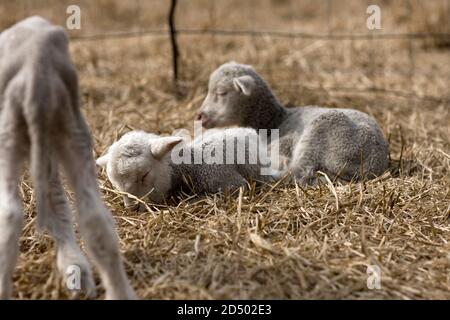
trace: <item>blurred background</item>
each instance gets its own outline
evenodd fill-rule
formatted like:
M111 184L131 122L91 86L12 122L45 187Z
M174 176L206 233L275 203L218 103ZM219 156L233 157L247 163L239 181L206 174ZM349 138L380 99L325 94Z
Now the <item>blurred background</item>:
M401 91L397 95L430 96L438 99L449 96L447 79L450 75L449 51L450 45L450 5L448 0L421 1L417 0L342 1L332 0L249 0L245 1L229 0L224 1L206 0L178 0L175 21L179 36L180 64L180 78L189 89L192 78L201 75L203 79L214 67L225 61L232 59L258 66L258 70L266 72L270 82L274 68L278 71L289 70L283 77L274 76L275 87L284 87L288 90L324 90L336 92L353 89ZM99 62L106 51L122 49L119 44L132 43L127 53L123 49L122 58L146 57L150 60L161 59L158 68L171 72L170 63L171 49L167 31L170 0L132 0L128 1L110 0L20 0L14 1L0 0L0 31L27 16L38 14L57 24L65 25L67 17L66 8L74 3L81 8L81 30L68 30L75 42L88 41L93 42L82 47L94 47ZM381 10L381 30L367 30L366 21L369 16L365 11L370 4L377 4ZM141 68L142 72L151 72L149 68Z

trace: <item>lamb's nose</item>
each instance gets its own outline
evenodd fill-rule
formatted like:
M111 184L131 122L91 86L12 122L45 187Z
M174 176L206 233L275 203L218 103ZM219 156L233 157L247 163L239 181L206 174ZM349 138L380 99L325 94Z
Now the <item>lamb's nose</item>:
M203 112L198 112L196 116L196 120L202 120L203 115L204 117Z

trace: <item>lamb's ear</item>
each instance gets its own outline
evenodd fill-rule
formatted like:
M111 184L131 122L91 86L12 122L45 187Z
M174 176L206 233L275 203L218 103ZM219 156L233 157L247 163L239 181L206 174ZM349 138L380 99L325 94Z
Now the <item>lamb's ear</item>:
M104 155L100 157L96 160L96 164L102 167L106 167L107 164L109 159L109 152Z
M162 137L152 141L151 144L151 152L153 156L157 159L161 159L169 152L179 143L184 140L180 137L176 137L170 136L172 137Z
M234 87L238 92L242 92L245 96L250 96L255 86L256 85L255 80L252 76L248 75L244 75L233 79L233 83Z

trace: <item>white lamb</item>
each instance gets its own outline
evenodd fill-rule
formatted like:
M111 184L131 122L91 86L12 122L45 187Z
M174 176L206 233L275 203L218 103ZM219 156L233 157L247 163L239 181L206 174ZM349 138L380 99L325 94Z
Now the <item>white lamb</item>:
M190 142L179 136L162 137L141 131L132 131L123 136L109 148L106 154L97 159L97 164L106 168L108 178L118 190L131 194L139 198L146 196L154 203L159 203L183 190L188 193L216 193L227 189L231 191L242 186L246 187L249 180L270 182L279 177L280 173L270 168L270 160L260 151L265 147L254 130L246 128L230 128L232 129L214 131L204 135L203 139L196 139ZM133 203L129 197L124 196L125 206L129 207Z
M125 299L136 298L125 274L117 244L117 238L110 214L102 203L98 189L90 133L79 109L78 83L77 74L68 54L68 40L64 30L39 17L31 17L20 22L0 34L0 246L0 298L10 298L12 293L12 275L18 255L18 244L23 218L21 202L17 186L21 175L23 164L30 156L30 167L37 203L37 224L42 229L46 229L55 240L58 268L65 280L70 270L81 270L81 289L90 297L95 296L95 285L89 263L76 243L71 212L58 170L61 164L75 193L79 225L87 250L97 267L106 290L106 299Z
M285 108L279 102L264 79L250 66L232 62L224 64L212 73L209 82L208 93L199 111L198 117L206 128L230 126L241 126L259 129L279 129L279 146L281 155L289 160L289 168L300 183L308 185L317 183L316 171L323 171L331 177L347 181L354 179L372 178L381 174L388 168L388 145L376 121L368 115L360 111L349 109L337 109L314 107Z

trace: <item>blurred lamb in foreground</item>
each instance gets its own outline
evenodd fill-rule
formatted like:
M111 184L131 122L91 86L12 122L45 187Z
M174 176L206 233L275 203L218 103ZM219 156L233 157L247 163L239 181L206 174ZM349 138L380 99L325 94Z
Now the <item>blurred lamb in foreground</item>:
M178 136L161 137L157 135L140 131L133 131L126 134L110 146L106 154L97 159L97 164L106 168L108 178L117 189L140 198L146 197L154 203L160 203L182 191L193 194L216 193L227 189L232 191L242 186L246 187L248 181L252 180L264 182L272 182L282 174L270 168L270 162L267 167L263 169L260 153L254 148L260 141L255 130L247 128L231 128L224 130L214 130L204 135L202 139L197 139L190 141ZM124 202L127 207L132 205L131 199L125 195ZM258 147L265 148L260 143Z
M205 128L220 127L236 125L261 129L279 129L279 142L281 154L290 160L288 167L301 184L312 185L317 184L316 171L323 171L331 178L338 178L345 181L358 180L365 178L373 178L382 174L388 168L388 145L376 121L368 115L360 111L349 109L335 109L315 107L286 108L282 106L272 92L269 86L251 66L231 62L222 65L210 75L208 93L199 111L198 116Z
M37 204L37 222L39 227L48 231L55 241L57 253L57 266L67 284L68 271L80 269L81 290L91 297L95 295L95 285L89 263L76 243L71 212L59 174L59 164L63 167L70 183L75 192L79 226L88 251L95 263L105 286L107 299L128 299L136 297L126 277L117 245L117 238L110 213L102 204L97 184L90 133L79 109L78 84L77 74L68 54L68 40L64 30L39 17L31 17L20 22L0 34L0 246L0 298L10 298L12 293L12 275L18 255L18 244L23 218L21 202L17 186L21 175L23 162L30 156L30 166Z

